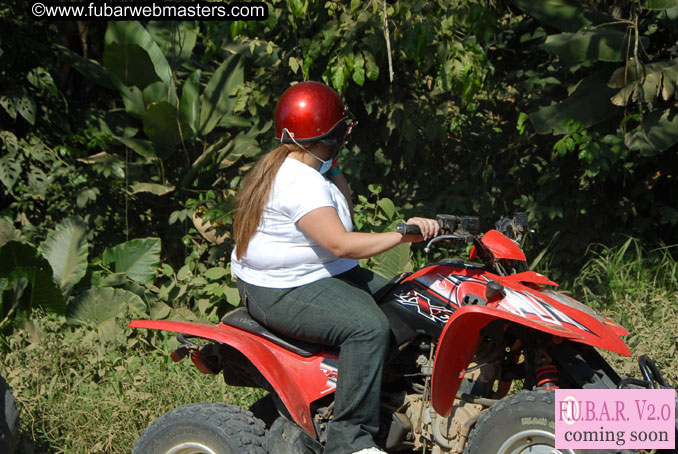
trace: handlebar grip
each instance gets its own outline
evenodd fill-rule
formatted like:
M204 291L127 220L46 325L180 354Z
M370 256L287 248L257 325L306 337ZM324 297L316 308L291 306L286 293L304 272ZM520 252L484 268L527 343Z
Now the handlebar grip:
M419 227L420 226L408 224L402 224L404 225L399 225L396 227L396 231L404 235L413 234L417 235L421 235L421 231Z

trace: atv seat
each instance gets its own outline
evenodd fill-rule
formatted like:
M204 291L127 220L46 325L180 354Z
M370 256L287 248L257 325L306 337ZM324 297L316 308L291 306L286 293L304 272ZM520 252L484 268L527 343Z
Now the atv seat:
M299 355L305 357L309 357L328 347L319 344L315 344L299 340L273 332L261 324L253 318L251 316L245 307L240 307L228 313L221 319L221 323L258 335Z

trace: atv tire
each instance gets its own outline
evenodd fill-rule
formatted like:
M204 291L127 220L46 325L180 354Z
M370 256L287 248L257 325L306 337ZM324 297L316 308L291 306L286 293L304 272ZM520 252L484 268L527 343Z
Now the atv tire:
M172 410L154 421L143 433L134 447L133 454L266 454L264 445L265 429L264 424L250 413L235 406L218 403L199 403L189 405Z
M482 415L469 435L468 442L464 454L492 454L534 453L583 454L624 453L628 451L613 451L555 449L555 395L553 391L536 390L532 391L521 391L513 395L505 397Z
M18 440L19 424L19 411L11 389L7 382L0 375L0 453L9 454L13 454Z

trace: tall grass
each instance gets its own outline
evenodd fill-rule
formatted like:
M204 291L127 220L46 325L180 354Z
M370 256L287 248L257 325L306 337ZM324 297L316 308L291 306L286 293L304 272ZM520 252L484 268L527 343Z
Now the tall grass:
M625 339L635 358L646 353L657 361L668 382L678 386L678 364L676 351L678 347L678 261L674 254L678 251L676 247L663 246L648 250L636 239L630 238L619 247L593 246L588 251L589 259L572 285L575 296L591 306L602 314L622 324L631 334ZM621 374L640 376L636 362L615 355L604 354Z
M176 341L170 338L154 336L154 347L147 344L143 333L134 333L130 330L123 335L119 344L102 342L94 331L83 328L73 329L64 325L63 321L42 317L35 320L35 329L18 331L5 340L10 350L0 365L0 372L12 386L20 408L22 422L18 454L129 454L141 433L154 419L175 407L190 403L203 401L226 402L249 407L263 392L225 386L222 376L202 376L188 359L176 364L169 359L168 352Z

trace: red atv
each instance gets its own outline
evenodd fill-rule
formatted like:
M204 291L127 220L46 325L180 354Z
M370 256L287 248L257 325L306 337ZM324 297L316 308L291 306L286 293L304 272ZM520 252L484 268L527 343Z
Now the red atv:
M471 261L449 259L395 277L375 298L391 323L392 349L384 367L382 391L380 443L387 452L494 454L530 454L575 453L555 450L554 421L554 388L586 388L667 387L651 359L642 356L640 363L643 379L620 378L595 349L604 349L630 357L630 350L620 337L629 334L621 325L602 317L583 304L551 289L558 284L527 268L526 257L518 245L527 230L527 216L521 212L512 219L504 219L484 235L478 235L477 217L437 216L442 234L428 242L427 249L435 242L453 240L472 242ZM338 351L281 336L256 322L243 306L229 313L216 326L174 321L133 320L129 327L177 332L182 346L171 355L176 362L188 355L199 370L206 374L222 373L228 385L265 388L270 393L248 411L221 403L199 403L175 409L156 420L142 435L134 449L135 454L218 454L269 453L273 454L322 453L327 428L333 417L333 399L338 373ZM415 234L411 226L400 226L400 230ZM195 342L196 337L210 342Z

